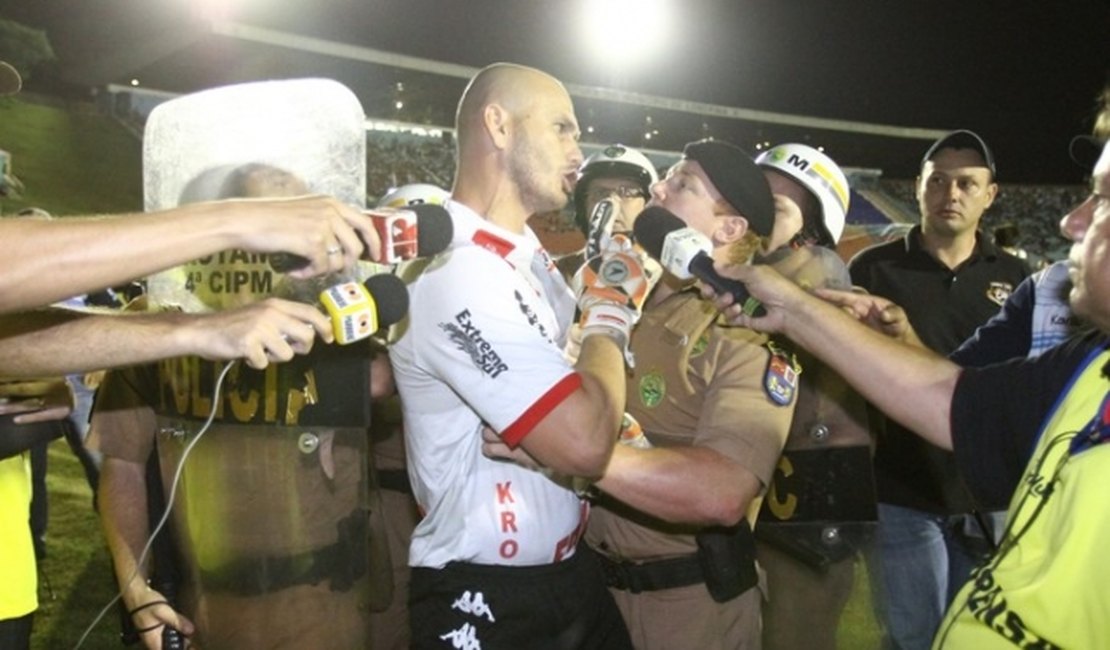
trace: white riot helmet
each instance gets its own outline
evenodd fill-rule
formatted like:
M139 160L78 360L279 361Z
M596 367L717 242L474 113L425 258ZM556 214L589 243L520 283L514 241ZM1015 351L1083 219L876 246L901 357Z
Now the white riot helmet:
M822 222L819 226L828 240L818 243L835 248L844 230L849 203L849 183L844 173L834 161L823 153L809 146L800 144L782 144L765 151L755 159L758 166L782 173L798 182L817 198L821 208Z
M414 205L425 204L444 205L450 197L450 193L440 187L430 184L417 183L404 185L393 189L385 194L378 202L376 208L400 208Z
M619 144L612 144L587 158L579 169L579 174L574 192L575 222L584 233L588 230L586 208L586 191L590 181L597 177L614 178L628 178L638 183L647 196L650 192L650 186L658 181L658 175L654 166L648 158L638 150Z

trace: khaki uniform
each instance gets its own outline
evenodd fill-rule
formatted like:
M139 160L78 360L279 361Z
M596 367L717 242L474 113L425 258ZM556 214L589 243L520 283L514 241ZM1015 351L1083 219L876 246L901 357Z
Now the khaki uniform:
M196 643L207 650L264 648L367 647L369 626L367 434L369 391L364 375L369 361L353 349L318 346L309 357L257 371L240 366L231 370L221 390L216 419L192 449L181 476L171 520L182 565L180 609L197 624ZM212 391L219 367L197 359L175 359L107 382L94 419L94 442L104 454L144 464L153 447L158 452L166 494L186 447L195 440L212 405Z
M374 401L370 435L374 472L378 488L371 511L371 581L378 606L371 609L371 649L376 650L404 650L410 647L408 608L410 569L408 565L408 550L413 531L420 517L407 477L403 431L399 401L397 397Z
M873 533L877 517L866 402L836 373L806 353L798 353L803 367L795 412L787 443L761 510L756 532L759 563L767 574L768 598L764 608L764 646L766 650L787 650L803 648L835 650L839 618L851 594L857 553Z
M751 471L764 485L769 483L783 446L794 409L794 389L798 369L790 355L772 355L768 337L748 329L722 326L716 322L716 310L693 290L681 291L645 311L632 336L637 369L629 378L627 411L638 420L651 444L658 447L693 446L711 448ZM636 648L759 648L761 590L751 589L724 603L716 603L703 583L639 593L612 588ZM665 523L604 498L592 512L586 538L591 547L614 562L642 562L696 557L698 526ZM761 499L756 499L749 510L748 521L754 523Z

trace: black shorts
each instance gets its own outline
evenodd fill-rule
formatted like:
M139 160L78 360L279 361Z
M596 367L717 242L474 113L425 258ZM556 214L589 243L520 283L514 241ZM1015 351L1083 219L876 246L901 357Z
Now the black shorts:
M597 560L580 546L573 557L557 564L532 567L516 567L451 563L442 569L412 568L409 613L412 632L412 647L420 649L469 648L516 650L632 649L625 624L605 585Z

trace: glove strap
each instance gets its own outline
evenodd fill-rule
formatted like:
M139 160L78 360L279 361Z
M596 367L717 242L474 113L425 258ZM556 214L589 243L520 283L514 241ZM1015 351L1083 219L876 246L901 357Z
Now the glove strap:
M590 306L583 311L580 322L583 338L593 334L602 334L612 337L622 348L625 360L629 368L634 368L634 359L629 346L631 331L636 319L634 313L627 307L614 303L600 302Z

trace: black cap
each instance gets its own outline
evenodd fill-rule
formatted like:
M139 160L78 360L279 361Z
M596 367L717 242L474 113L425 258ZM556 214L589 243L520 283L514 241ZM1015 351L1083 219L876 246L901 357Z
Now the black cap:
M923 157L921 165L930 160L942 149L971 149L977 151L982 157L991 173L992 179L997 175L994 156L990 149L980 136L970 130L962 129L952 132L942 137L932 144Z
M740 215L746 218L752 231L761 236L770 236L774 222L774 201L768 184L762 171L745 151L734 145L718 140L704 139L686 144L683 152L686 159L698 162L718 192Z
M1093 136L1087 135L1080 135L1075 137L1070 141L1069 148L1069 154L1073 161L1077 163L1086 173L1091 173L1102 152L1104 144L1101 140Z

